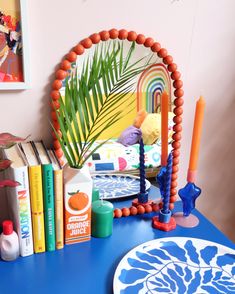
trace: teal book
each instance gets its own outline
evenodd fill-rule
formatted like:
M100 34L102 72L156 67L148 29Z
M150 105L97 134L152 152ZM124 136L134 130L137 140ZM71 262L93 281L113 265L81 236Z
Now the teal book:
M54 251L56 247L55 228L55 218L54 193L54 189L53 166L47 151L42 141L37 142L31 142L39 161L42 167L42 178L44 206L45 233L46 241L46 251Z

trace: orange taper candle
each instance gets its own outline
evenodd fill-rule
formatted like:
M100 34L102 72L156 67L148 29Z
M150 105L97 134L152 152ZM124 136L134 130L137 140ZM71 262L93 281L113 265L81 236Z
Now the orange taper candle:
M205 102L204 98L201 96L199 100L197 101L196 106L193 131L191 146L190 158L188 172L188 179L190 182L194 182L195 178L195 173L197 169L197 164L198 160L200 143L201 137L203 118L204 116Z
M166 91L164 91L161 96L161 166L167 166L168 150L168 115L169 99L168 95Z

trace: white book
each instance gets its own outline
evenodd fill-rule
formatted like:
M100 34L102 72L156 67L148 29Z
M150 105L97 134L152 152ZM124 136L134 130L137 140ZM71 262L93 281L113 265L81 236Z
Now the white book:
M23 155L17 144L12 147L4 150L4 154L6 158L10 159L12 162L11 166L5 172L7 178L14 180L20 183L17 187L7 187L7 194L9 214L14 223L14 227L19 237L20 251L20 256L28 256L34 254L33 245L33 237L32 228L31 211L30 198L29 185L28 168Z

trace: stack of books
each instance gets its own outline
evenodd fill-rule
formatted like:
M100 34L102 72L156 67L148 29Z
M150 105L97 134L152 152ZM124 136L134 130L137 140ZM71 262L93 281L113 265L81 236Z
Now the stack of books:
M18 186L13 188L11 187L7 188L7 194L9 214L15 225L15 229L18 233L20 244L20 252L21 256L27 256L36 253L48 251L53 251L64 247L64 227L63 204L63 171L53 151L46 149L42 141L34 142L33 141L19 144L4 150L4 157L10 159L12 163L11 167L6 170L6 176L20 183Z

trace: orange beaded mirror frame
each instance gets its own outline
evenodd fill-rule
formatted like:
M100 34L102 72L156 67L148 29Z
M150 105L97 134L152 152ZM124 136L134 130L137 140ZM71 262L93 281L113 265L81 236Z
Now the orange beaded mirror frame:
M173 163L171 183L170 209L174 209L174 202L176 201L177 189L177 179L180 150L181 131L182 131L183 96L184 92L182 88L184 83L180 80L181 75L177 68L177 66L174 62L172 56L168 54L167 50L161 47L160 43L154 41L151 37L146 37L142 34L138 34L133 31L128 32L127 30L123 29L119 30L115 29L104 30L99 33L95 33L84 39L80 42L66 55L65 59L61 62L60 67L55 74L55 79L52 85L52 90L50 95L52 100L51 105L52 109L51 116L53 126L57 133L60 134L60 126L57 120L58 116L57 112L60 107L59 98L60 100L60 91L64 84L66 77L70 74L71 70L77 62L89 50L101 43L117 40L128 42L135 42L138 47L142 45L145 50L149 50L149 52L154 54L158 59L157 64L151 65L150 71L153 72L156 65L161 72L163 68L165 76L168 75L170 85L168 91L171 96L173 107L174 118L173 119L173 126L172 145ZM59 159L63 158L63 152L53 130L52 135L54 140L53 144L56 154ZM137 100L137 110L141 108ZM147 87L150 92L152 87ZM173 90L171 94L171 87L173 87ZM138 96L138 89L137 91L137 98ZM138 83L138 88L140 83Z

